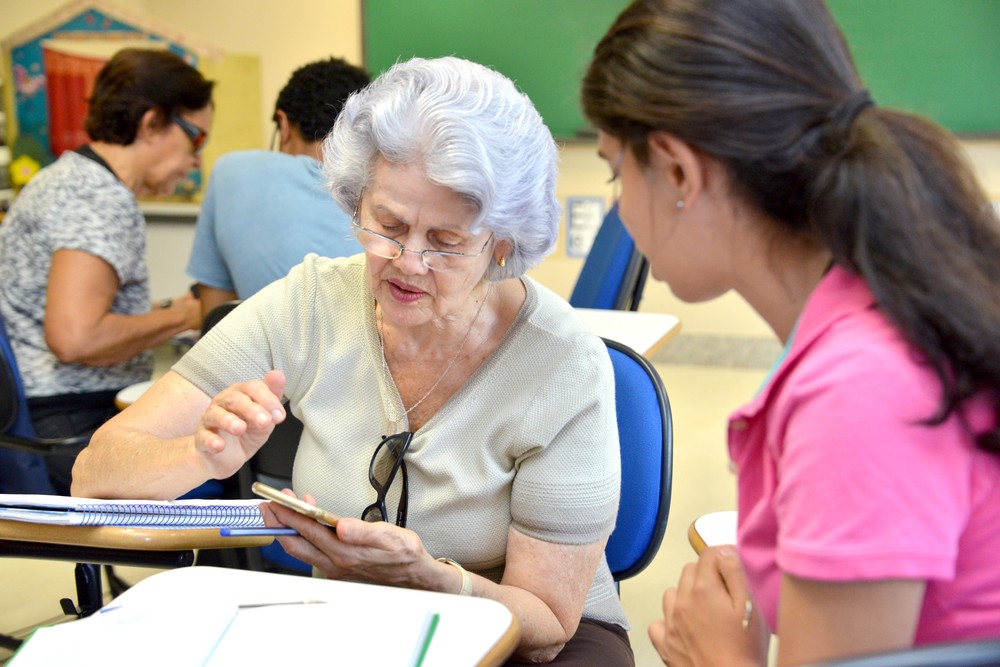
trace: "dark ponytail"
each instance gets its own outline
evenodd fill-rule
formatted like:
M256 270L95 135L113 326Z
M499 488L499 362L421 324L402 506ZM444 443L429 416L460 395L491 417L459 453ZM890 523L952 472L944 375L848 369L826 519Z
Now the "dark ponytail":
M627 142L639 163L646 163L648 133L666 131L716 158L728 168L737 195L772 219L788 234L812 239L830 251L837 263L865 279L880 307L942 381L943 393L939 409L927 418L929 425L943 422L975 394L986 392L1000 416L1000 225L952 137L929 122L912 115L876 107L858 77L844 39L821 0L768 0L766 11L754 0L637 0L625 9L598 45L582 86L583 112L598 128ZM993 432L978 435L979 446L1000 453L1000 434Z
M943 389L942 403L928 423L940 423L976 393L986 391L996 397L1000 379L1000 225L953 139L938 127L919 117L880 108L863 114L852 129L849 143L843 154L820 169L811 182L808 213L813 233L832 253L836 262L863 276L881 308L939 376ZM979 446L1000 453L1000 439L995 431L979 435Z

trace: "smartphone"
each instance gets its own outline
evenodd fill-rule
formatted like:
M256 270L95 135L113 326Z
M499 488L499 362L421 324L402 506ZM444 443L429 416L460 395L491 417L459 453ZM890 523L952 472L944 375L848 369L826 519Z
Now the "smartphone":
M337 516L327 511L298 499L287 495L276 489L260 482L254 482L251 487L254 494L287 507L299 513L310 517L321 523L334 528L338 520Z

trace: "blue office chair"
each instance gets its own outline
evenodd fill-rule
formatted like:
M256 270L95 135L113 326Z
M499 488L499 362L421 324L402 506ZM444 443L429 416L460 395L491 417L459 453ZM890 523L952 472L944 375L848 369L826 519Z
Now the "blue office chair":
M23 493L56 494L55 490L49 480L47 467L44 457L48 455L82 449L89 439L83 436L63 438L41 438L37 436L32 424L21 378L4 323L0 317L0 493Z
M955 642L917 647L816 663L813 667L1000 667L1000 637L991 640Z
M303 423L288 411L286 420L275 428L266 444L238 472L236 476L238 497L245 498L255 497L251 489L253 482L259 480L276 488L291 487L292 467L303 428ZM268 571L289 574L311 575L311 566L289 555L276 539L268 546L247 548L245 553L247 570ZM205 334L241 303L239 299L217 305L204 317L201 334Z
M663 539L668 517L671 494L673 436L671 411L668 398L660 376L650 362L630 348L615 341L604 339L614 368L617 417L621 454L621 495L616 525L604 551L615 582L635 576L653 560Z
M616 202L605 216L576 282L569 301L574 307L633 311L638 309L648 272L648 262L637 249L633 240L624 227L618 214L618 206Z

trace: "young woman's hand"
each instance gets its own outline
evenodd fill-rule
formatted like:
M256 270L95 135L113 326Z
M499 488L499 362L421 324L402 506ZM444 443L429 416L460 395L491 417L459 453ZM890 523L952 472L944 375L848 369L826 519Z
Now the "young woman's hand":
M662 660L671 667L733 667L766 665L769 633L764 620L754 607L742 566L733 546L722 546L705 550L698 561L685 566L677 587L666 590L663 599L664 618L649 625L649 635Z

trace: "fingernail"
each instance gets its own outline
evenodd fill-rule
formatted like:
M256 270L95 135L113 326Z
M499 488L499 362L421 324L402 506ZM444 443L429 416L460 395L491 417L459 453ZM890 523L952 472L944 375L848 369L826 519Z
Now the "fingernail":
M735 551L730 547L723 547L718 551L721 557L727 558L735 556Z
M261 413L257 415L256 421L259 425L263 425L267 423L269 419L268 415L265 413Z
M276 409L271 413L273 420L278 420L282 419L283 415L284 414L282 410Z

